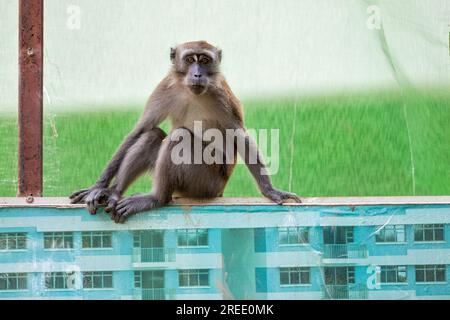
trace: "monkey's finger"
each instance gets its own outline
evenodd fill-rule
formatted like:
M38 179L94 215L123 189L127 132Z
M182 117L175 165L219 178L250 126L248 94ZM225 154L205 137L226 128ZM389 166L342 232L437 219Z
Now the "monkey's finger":
M84 203L85 199L89 192L87 190L86 192L78 194L78 195L71 200L71 203L74 204L80 203Z
M89 190L87 189L84 189L77 191L70 195L69 198L72 199L80 195L80 194L85 193Z
M96 211L99 206L99 202L98 198L95 198L93 202L93 205L95 209Z
M124 223L127 218L136 212L136 211L132 204L130 202L128 205L123 207L119 210L118 210L114 220L117 223Z
M119 223L124 223L127 218L133 214L134 213L129 212L131 213L126 213L120 216L120 218L118 222Z
M85 203L86 201L87 209L88 211L91 215L96 214L96 206L94 204L94 194L91 193L88 197L87 196Z
M292 199L296 202L298 203L302 203L302 201L300 197L296 195L294 195L289 198Z
M92 214L94 214L96 213L99 206L102 202L103 200L103 203L106 195L106 193L104 189L100 189L95 191L94 191L92 195L91 196L92 199L90 204L91 206Z
M92 201L90 201L86 203L87 205L88 212L92 215L96 214L96 207L94 206L94 202Z
M283 203L281 195L277 193L273 192L274 193L270 193L267 197L274 202L280 205Z
M111 214L110 215L110 219L112 220L115 220L115 216L117 213L118 212L114 209L113 211L107 213Z
M117 203L116 210L116 211L120 213L120 212L126 208L129 203L129 198L126 198L121 200Z
M85 195L80 195L75 198L71 199L70 203L73 204L77 204L83 202L84 196Z
M117 205L120 198L117 195L113 194L111 195L110 195L106 201L106 202L105 212L109 212L108 213L115 209Z
M272 197L271 200L276 203L276 204L281 205L283 204L283 200L280 198L276 197Z
M118 202L117 206L116 207L116 214L114 218L114 220L117 224L119 221L121 216L125 214L129 211L131 203L130 204L129 197Z
M81 194L85 194L89 191L87 189L83 189L78 191L77 191L73 193L68 197L71 199L73 199L81 195Z
M120 219L120 216L125 213L126 209L125 208L121 208L120 211L116 206L115 212L114 210L114 214L111 215L111 220L113 220L117 223Z
M83 192L79 194L79 195L72 199L72 203L84 203L86 199L87 195L88 196L90 192L91 191L87 190Z
M126 213L128 212L126 208L124 208L120 211L117 211L117 214L116 214L114 219L115 223L119 223L122 218L122 217L126 217L122 219L125 219L128 214Z
M302 202L300 198L300 196L299 198L296 194L292 193L289 193L287 192L282 195L283 200L284 199L290 199L294 200L298 203L301 203Z
M96 210L101 204L103 200L104 202L104 196L105 194L103 190L101 190L96 193L95 194L93 198L93 205Z
M105 212L109 212L108 213L112 211L117 205L117 201L115 200L110 200L109 202L108 200L107 206L105 208Z

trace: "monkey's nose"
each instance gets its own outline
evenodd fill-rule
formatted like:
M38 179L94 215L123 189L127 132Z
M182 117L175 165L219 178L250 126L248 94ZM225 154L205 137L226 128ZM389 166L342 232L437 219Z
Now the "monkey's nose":
M200 74L194 74L194 77L196 78L200 78L203 76Z

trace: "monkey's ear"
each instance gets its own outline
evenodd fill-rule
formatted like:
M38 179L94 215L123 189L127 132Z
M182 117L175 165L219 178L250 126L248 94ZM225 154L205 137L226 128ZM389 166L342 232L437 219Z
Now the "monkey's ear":
M221 62L222 58L222 50L220 49L218 49L217 53L218 61Z
M176 54L176 49L171 47L170 50L170 59L173 63L174 62Z

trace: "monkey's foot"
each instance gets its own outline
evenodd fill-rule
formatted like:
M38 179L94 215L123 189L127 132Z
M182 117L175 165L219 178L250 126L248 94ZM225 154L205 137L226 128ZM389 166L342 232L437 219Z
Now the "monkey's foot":
M301 203L301 199L294 193L287 192L274 189L264 192L264 196L277 203L277 204L281 204L286 200L291 199L298 203Z
M152 195L134 195L136 196L131 196L123 199L118 202L114 212L112 212L111 218L117 223L122 223L130 216L137 213L147 210L155 208L159 206L159 201Z

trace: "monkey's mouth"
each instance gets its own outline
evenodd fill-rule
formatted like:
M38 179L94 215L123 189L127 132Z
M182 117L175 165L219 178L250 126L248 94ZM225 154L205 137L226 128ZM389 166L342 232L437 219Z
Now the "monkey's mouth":
M194 94L198 95L204 92L206 88L206 86L199 84L192 84L191 86L190 84L190 89Z

